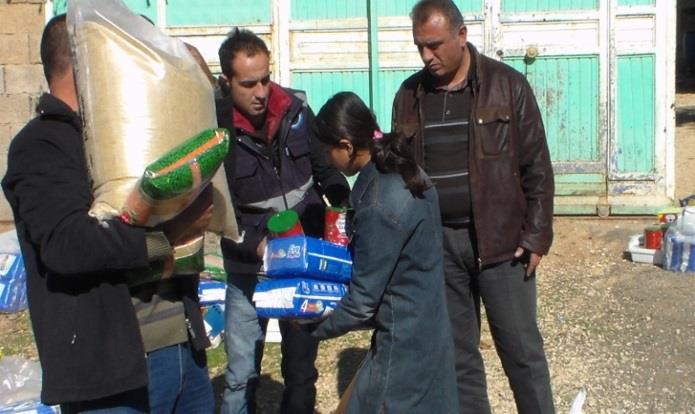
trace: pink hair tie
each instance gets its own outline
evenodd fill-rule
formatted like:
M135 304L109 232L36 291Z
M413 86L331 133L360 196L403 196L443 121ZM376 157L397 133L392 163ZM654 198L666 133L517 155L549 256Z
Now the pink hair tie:
M373 140L377 141L382 139L383 138L383 134L380 130L376 129L373 134Z

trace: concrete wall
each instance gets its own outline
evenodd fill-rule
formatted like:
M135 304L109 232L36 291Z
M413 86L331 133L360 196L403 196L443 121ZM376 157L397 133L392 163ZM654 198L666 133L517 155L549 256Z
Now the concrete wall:
M45 22L45 0L0 0L0 172L4 176L6 168L7 151L12 137L33 117L35 105L40 94L47 89L40 61L40 38ZM13 220L11 211L3 195L0 199L0 222Z

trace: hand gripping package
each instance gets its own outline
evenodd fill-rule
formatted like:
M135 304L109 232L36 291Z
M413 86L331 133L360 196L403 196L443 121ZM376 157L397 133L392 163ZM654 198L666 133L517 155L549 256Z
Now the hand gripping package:
M275 318L314 319L327 315L334 310L347 291L346 283L350 280L352 269L352 260L348 249L344 246L309 237L300 236L273 239L269 240L264 259L265 274L274 279L258 283L253 297L258 315L262 317Z

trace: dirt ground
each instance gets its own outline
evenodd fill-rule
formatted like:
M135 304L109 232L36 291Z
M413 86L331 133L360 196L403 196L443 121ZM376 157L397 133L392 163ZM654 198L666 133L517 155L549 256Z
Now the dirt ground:
M695 273L671 273L653 265L632 263L623 256L630 235L640 233L645 225L652 222L653 218L585 218L559 217L555 219L556 238L551 252L543 261L538 273L538 316L550 365L556 408L559 413L567 413L572 400L581 389L587 392L584 413L695 413ZM320 372L316 412L327 414L332 412L369 346L369 332L357 332L322 344L317 362ZM680 95L676 104L685 109L679 117L676 140L677 197L695 193L692 179L695 168L695 95ZM482 347L487 369L490 400L495 414L515 413L513 398L484 323ZM0 316L0 352L6 355L19 354L35 360L36 355L26 313ZM259 414L277 413L282 389L279 362L279 345L268 344L263 364L263 375L259 392ZM224 359L221 348L210 352L211 373L219 400Z
M695 276L691 273L671 273L652 265L633 263L623 257L628 237L639 232L651 219L609 219L560 217L555 220L556 239L552 251L544 260L538 273L538 316L550 365L556 405L559 413L567 413L572 400L580 389L587 390L585 413L695 413ZM332 411L369 345L368 332L358 332L322 344L317 364L320 372L318 386L317 411L326 414ZM490 400L495 413L514 413L513 398L485 327L482 348L487 368ZM282 389L279 362L278 344L268 344L263 365L264 373L259 394L259 413L277 413ZM36 357L25 314L0 316L1 346L4 354L21 354L31 358ZM211 359L212 374L219 391L224 358Z
M554 221L557 236L552 252L544 260L538 275L538 315L549 361L557 411L565 414L579 390L584 389L587 394L584 413L695 413L695 275L668 272L652 265L632 263L622 256L629 236L640 232L651 219L605 219L559 218ZM331 413L368 346L368 336L363 332L322 343L319 359L320 373L317 410L322 413ZM488 332L485 326L482 347L487 369L490 400L495 413L515 413L514 402ZM265 374L260 392L262 413L277 412L281 382L276 354L264 361Z

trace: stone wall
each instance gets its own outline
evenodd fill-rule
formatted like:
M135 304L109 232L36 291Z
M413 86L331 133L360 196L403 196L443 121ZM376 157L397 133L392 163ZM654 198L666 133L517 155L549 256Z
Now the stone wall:
M47 89L41 65L39 48L41 35L46 19L46 12L45 0L0 0L0 171L3 177L6 169L7 152L11 139L33 116L35 105L40 94ZM3 195L0 199L0 222L12 221L11 211Z

